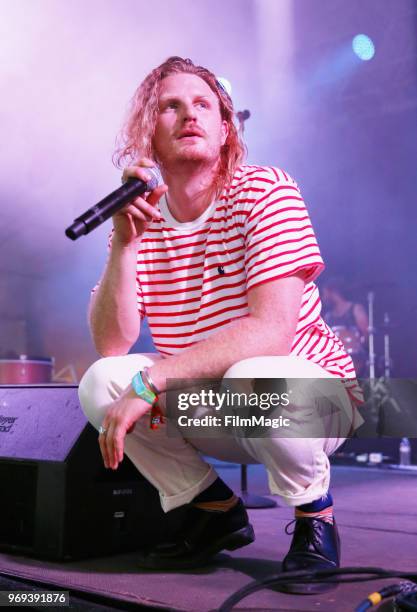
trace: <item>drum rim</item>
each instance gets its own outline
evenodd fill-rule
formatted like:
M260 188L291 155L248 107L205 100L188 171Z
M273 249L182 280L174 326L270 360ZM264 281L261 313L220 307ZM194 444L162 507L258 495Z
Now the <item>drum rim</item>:
M35 357L32 358L24 356L26 357L24 359L20 359L0 358L0 364L4 363L11 364L18 364L22 365L27 364L33 364L54 365L54 358L52 357L49 358Z

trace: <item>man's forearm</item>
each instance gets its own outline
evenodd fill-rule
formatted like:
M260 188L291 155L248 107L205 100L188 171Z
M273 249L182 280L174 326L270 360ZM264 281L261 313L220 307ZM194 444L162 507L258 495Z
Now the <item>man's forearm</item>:
M166 378L221 378L229 367L241 360L260 355L288 355L290 351L294 333L284 326L280 330L277 325L275 330L263 320L250 315L233 322L227 327L220 330L201 342L177 355L174 355L158 361L149 369L153 382L160 391L166 390Z
M96 349L102 356L119 355L126 354L137 339L140 329L140 317L137 306L136 287L136 260L137 256L135 248L127 248L119 247L114 241L104 273L97 291L93 294L90 306L89 319L91 332Z

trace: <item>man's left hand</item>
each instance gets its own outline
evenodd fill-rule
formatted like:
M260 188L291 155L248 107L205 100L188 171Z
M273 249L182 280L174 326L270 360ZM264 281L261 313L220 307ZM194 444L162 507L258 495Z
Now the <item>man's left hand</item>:
M109 467L115 470L123 459L124 453L124 442L126 434L132 432L136 422L146 413L150 411L151 405L138 397L130 385L117 400L112 403L103 420L102 425L106 432L98 435L99 444L105 467Z

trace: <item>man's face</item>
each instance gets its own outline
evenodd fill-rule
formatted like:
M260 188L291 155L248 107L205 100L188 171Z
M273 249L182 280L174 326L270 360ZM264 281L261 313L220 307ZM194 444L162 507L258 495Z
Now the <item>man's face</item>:
M157 158L164 166L168 167L179 162L214 162L219 159L221 146L225 143L228 132L227 122L222 120L217 96L203 79L193 74L180 73L166 77L160 84L158 117L153 141L153 145Z

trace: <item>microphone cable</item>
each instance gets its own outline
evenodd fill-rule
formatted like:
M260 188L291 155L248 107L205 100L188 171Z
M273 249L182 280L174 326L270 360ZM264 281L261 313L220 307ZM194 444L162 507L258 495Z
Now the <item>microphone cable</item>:
M216 612L231 612L236 604L245 598L254 593L265 588L273 586L278 587L286 584L299 583L336 582L341 584L345 583L360 582L390 578L399 578L415 583L417 591L417 572L403 572L396 570L387 570L377 567L367 567L360 566L356 567L349 567L324 570L300 570L289 572L283 572L267 576L263 579L253 581L235 592L224 601ZM362 605L366 602L367 607L354 612L362 612L368 609L374 605L368 598ZM401 591L396 590L397 585L390 586L384 589L394 589L393 595ZM397 609L402 612L402 608ZM404 611L409 611L405 607Z
M374 606L376 606L384 600L390 597L401 594L401 596L395 599L394 603L397 607L395 609L400 611L413 610L417 610L417 584L403 580L402 582L385 587L368 595L366 599L364 600L356 607L354 612L365 612ZM411 605L411 599L414 598L415 603L415 607L403 607L401 601L406 606L408 601Z

